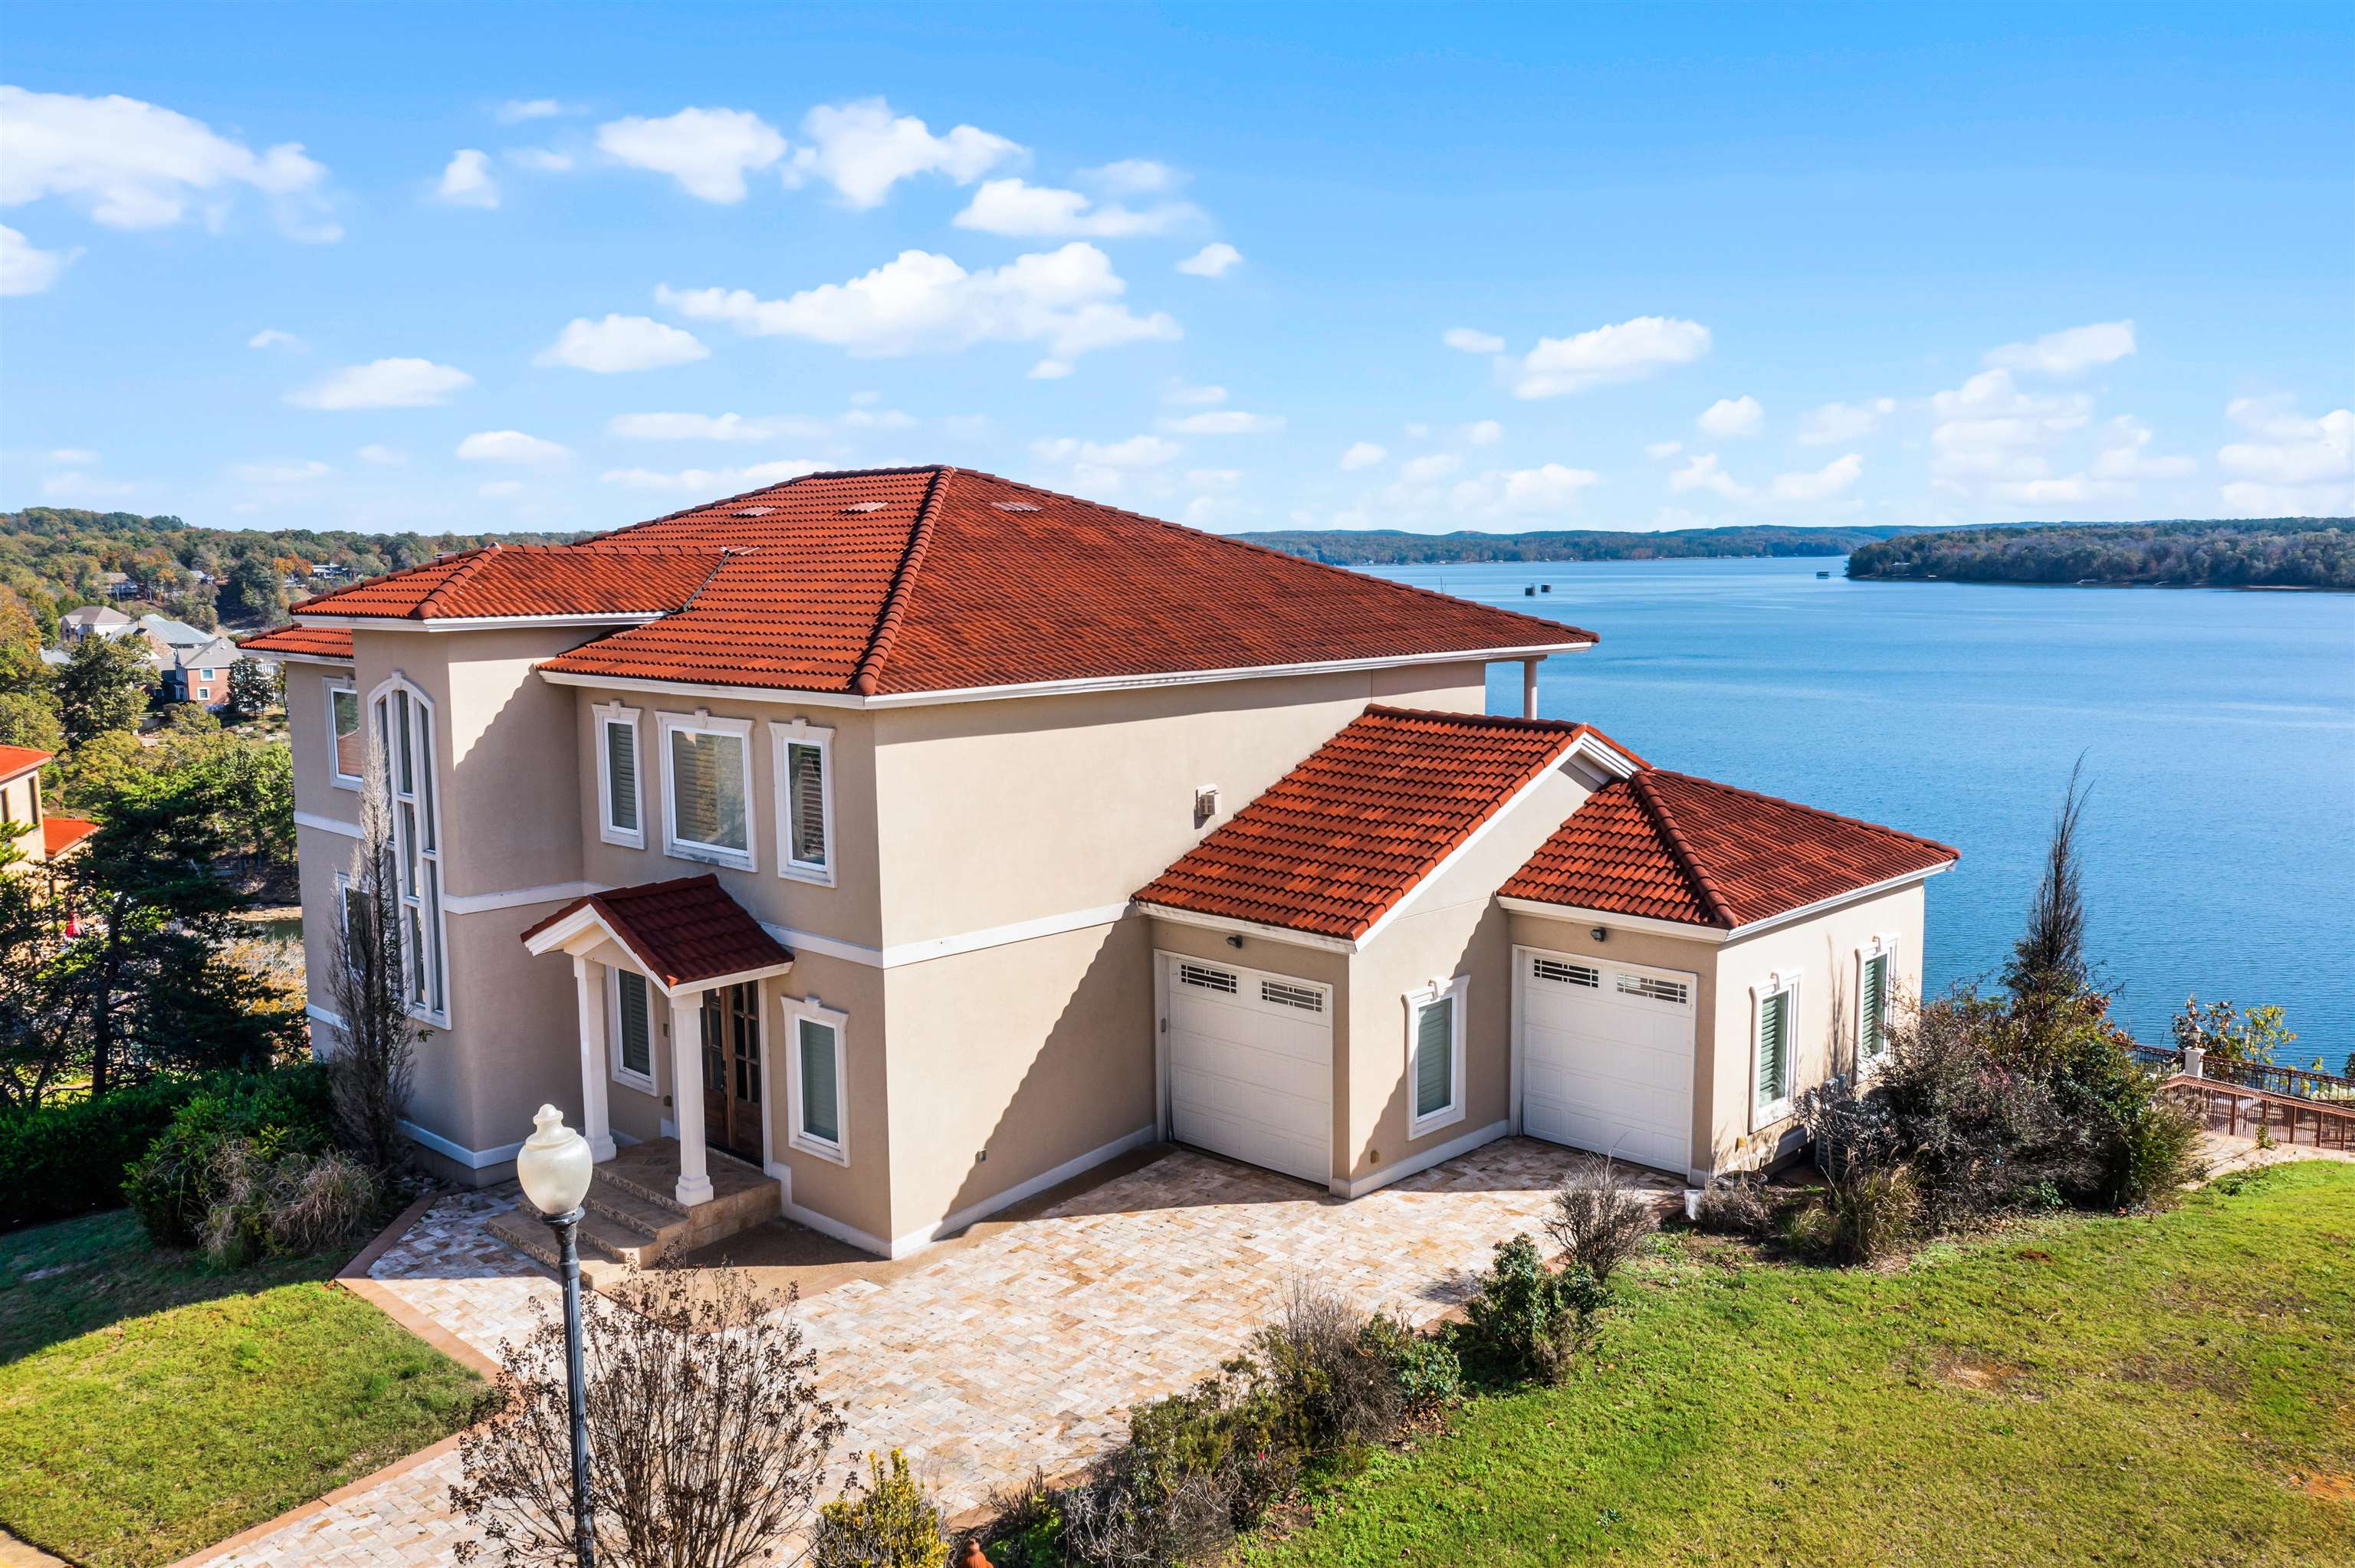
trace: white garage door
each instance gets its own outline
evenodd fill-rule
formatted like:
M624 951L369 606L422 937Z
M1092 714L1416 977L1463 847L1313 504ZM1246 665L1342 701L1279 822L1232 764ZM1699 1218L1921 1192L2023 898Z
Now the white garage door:
M1164 954L1172 1132L1177 1140L1325 1185L1330 1173L1331 1001L1328 987L1230 965Z
M1517 952L1517 1008L1523 1056L1523 1128L1529 1135L1611 1155L1617 1160L1683 1173L1689 1169L1697 978L1689 974L1523 949Z

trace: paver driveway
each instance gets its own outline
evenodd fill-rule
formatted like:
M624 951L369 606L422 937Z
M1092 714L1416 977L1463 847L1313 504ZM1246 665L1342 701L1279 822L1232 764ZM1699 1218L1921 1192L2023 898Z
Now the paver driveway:
M1368 1308L1387 1308L1424 1321L1463 1298L1497 1241L1536 1228L1576 1154L1548 1144L1507 1139L1352 1202L1336 1202L1304 1183L1179 1150L964 1245L949 1246L877 1278L847 1278L803 1299L801 1312L823 1388L849 1423L841 1455L900 1446L954 1515L1040 1467L1051 1475L1077 1468L1119 1436L1129 1404L1184 1387L1230 1356L1276 1306L1295 1273L1313 1275ZM529 1298L555 1297L549 1273L487 1235L482 1222L514 1202L512 1188L442 1202L373 1266L374 1277L438 1325L487 1352L527 1330ZM358 1493L219 1560L238 1563L423 1563L442 1562L462 1531L445 1505L457 1461L448 1455Z

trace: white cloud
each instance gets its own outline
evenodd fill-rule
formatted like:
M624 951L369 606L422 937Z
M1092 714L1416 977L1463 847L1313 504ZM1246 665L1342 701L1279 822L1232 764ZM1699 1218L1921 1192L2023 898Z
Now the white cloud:
M828 183L856 209L879 206L897 181L930 172L944 175L959 185L969 185L992 169L1024 155L1024 149L1010 140L961 123L943 136L932 136L924 122L912 116L893 116L885 100L879 98L840 105L812 108L801 128L807 145L796 148L787 177L790 184L813 175Z
M1184 274L1213 279L1220 278L1243 261L1242 254L1233 246L1225 242L1213 242L1205 246L1199 251L1177 263L1176 270Z
M274 348L285 348L298 353L308 348L304 340L295 334L274 328L265 328L257 332L247 340L249 349L263 350Z
M497 208L501 197L497 184L491 173L488 154L478 149L464 149L455 154L442 174L436 194L445 204L487 209Z
M1100 443L1064 438L1033 441L1032 450L1044 461L1130 471L1161 467L1175 460L1183 450L1178 443L1149 434L1140 434L1119 442Z
M229 465L231 477L240 483L267 487L283 487L305 484L325 477L335 471L329 464L314 460L270 460Z
M783 135L753 113L742 111L688 107L663 119L628 117L601 125L596 135L599 149L623 164L674 176L688 193L703 200L724 205L742 201L747 190L745 174L774 165L786 154L789 146Z
M2251 439L2226 444L2218 451L2219 465L2239 477L2222 486L2222 497L2235 512L2252 515L2339 514L2355 509L2355 485L2348 482L2355 465L2355 411L2341 408L2313 419L2296 412L2286 398L2238 398L2227 405L2227 417L2244 428Z
M1692 363L1709 353L1711 340L1708 328L1689 320L1645 316L1561 339L1542 338L1522 361L1511 390L1519 398L1540 398L1572 394L1602 385L1647 376L1660 368Z
M1164 395L1164 400L1173 405L1190 407L1205 407L1223 403L1229 395L1226 387L1213 385L1194 386L1180 382L1172 386Z
M1805 414L1796 438L1802 444L1821 445L1854 440L1871 433L1884 418L1896 411L1896 399L1882 397L1866 403L1851 404L1831 401Z
M1376 443L1361 440L1353 443L1341 454L1338 466L1345 471L1360 470L1378 465L1388 456L1386 449Z
M1181 434L1211 435L1265 434L1280 431L1285 424L1284 417L1263 415L1231 409L1215 409L1160 421L1162 429Z
M45 479L41 486L44 496L53 500L68 499L84 501L119 499L137 494L142 487L134 482L109 480L78 471L55 474Z
M57 449L46 454L45 461L53 464L80 466L93 466L101 462L101 453L86 449Z
M1231 489L1241 482L1241 471L1234 469L1216 469L1198 468L1186 471L1184 477L1188 485L1204 490L1219 490Z
M1932 430L1933 473L1942 479L2017 482L2049 477L2050 465L2041 452L2062 437L2083 428L2091 419L2092 399L2083 394L2032 395L2019 391L2009 369L1997 368L1973 375L1961 387L1934 394L1930 403L1941 422Z
M726 442L757 442L775 439L781 435L807 436L823 433L818 421L793 421L789 429L775 421L750 419L732 412L714 416L687 412L649 412L616 415L608 421L607 434L622 440L709 440Z
M80 252L44 250L33 246L18 229L0 225L0 297L30 295L48 291Z
M485 482L478 487L478 496L484 499L500 499L522 493L526 487L521 481L510 479Z
M1501 423L1494 419L1483 419L1465 426L1463 431L1464 440L1470 445L1478 446L1495 445L1501 440L1503 432Z
M2031 342L2007 344L1989 351L1983 361L1989 367L2058 376L2073 375L2098 365L2111 363L2136 352L2134 322L2128 320L2085 325L2051 334Z
M1990 493L2000 501L2034 505L2048 505L2083 503L2093 499L2119 497L2131 493L2132 486L2120 482L2097 481L2085 474L2066 477L2000 482L1990 486Z
M1028 238L1123 238L1162 233L1200 217L1199 210L1186 203L1167 203L1139 211L1116 202L1097 205L1079 191L1030 185L1018 176L984 181L967 207L953 218L954 226L1005 236Z
M694 468L669 472L639 468L608 470L600 475L601 482L640 490L680 492L710 496L721 496L779 482L825 470L826 464L815 461L792 460L715 470Z
M1441 340L1444 345L1465 353L1482 355L1502 352L1506 343L1503 337L1466 327L1455 327L1444 332Z
M1060 379L1072 375L1076 367L1071 362L1050 357L1042 359L1034 364L1026 374L1027 378L1041 380Z
M371 443L358 448L356 454L362 461L379 466L397 466L407 462L406 454L380 443Z
M2190 456L2156 456L2147 451L2155 434L2147 426L2131 417L2120 416L2108 421L2105 440L2089 471L2092 477L2104 480L2178 479L2196 471L2197 464Z
M1696 426L1705 434L1721 439L1755 436L1764 426L1764 408L1754 397L1746 395L1737 398L1718 400L1697 418Z
M646 317L610 313L600 322L578 317L565 327L556 341L534 358L535 365L567 366L603 374L646 370L699 361L709 356L709 350L689 333Z
M1119 301L1127 288L1102 249L1075 240L1055 251L1025 255L1002 267L968 272L947 256L915 249L845 283L822 285L780 300L762 300L744 290L657 288L657 302L691 318L725 321L749 335L792 335L840 347L856 355L871 357L954 352L983 342L1039 342L1054 360L1068 362L1088 352L1140 340L1174 340L1183 335L1178 323L1164 313L1138 316Z
M1146 159L1127 159L1081 171L1078 177L1084 183L1113 195L1149 195L1175 190L1184 178L1167 164Z
M1430 427L1426 422L1413 421L1405 424L1402 428L1404 435L1411 440L1421 440L1429 435Z
M123 229L153 228L176 223L200 200L208 221L217 227L227 218L235 187L247 186L269 197L282 231L299 240L329 241L341 238L341 229L326 217L325 167L306 156L299 143L282 143L257 154L244 143L217 134L200 122L144 101L117 95L101 98L36 92L0 85L0 207L16 206L50 196L63 196L102 226Z
M1482 518L1506 517L1555 512L1574 504L1581 493L1601 481L1597 471L1551 462L1534 468L1506 471L1494 469L1459 482L1450 490L1450 500L1456 514Z
M473 377L464 371L421 358L398 356L339 368L314 386L291 394L289 400L298 406L322 409L433 407L446 404L453 394L473 384Z
M1409 460L1401 469L1401 482L1408 486L1428 484L1444 477L1461 466L1463 461L1460 455L1452 453L1433 453Z
M1683 442L1672 440L1649 443L1643 449L1646 456L1655 461L1664 461L1683 451Z
M509 100L500 104L494 112L496 120L502 124L512 124L528 121L562 116L570 111L558 100L543 98L531 100Z
M1788 472L1777 476L1773 483L1772 493L1777 500L1808 502L1826 499L1849 488L1860 476L1864 461L1859 454L1850 453L1835 460L1817 471Z
M465 437L457 446L455 455L463 461L545 465L564 461L572 454L563 445L512 429L475 432Z
M911 428L917 423L914 418L900 410L855 406L839 417L839 424L846 429L898 429Z
M1748 499L1753 493L1722 469L1716 454L1693 454L1682 468L1670 475L1668 482L1672 492L1682 493L1697 489L1708 490L1732 500Z
M503 156L517 166L540 173L565 173L575 167L575 159L570 154L549 147L527 146L505 149Z

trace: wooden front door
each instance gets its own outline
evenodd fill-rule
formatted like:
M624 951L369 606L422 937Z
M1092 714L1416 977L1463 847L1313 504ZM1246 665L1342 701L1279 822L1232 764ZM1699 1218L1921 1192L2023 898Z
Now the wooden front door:
M703 1054L705 1128L706 1142L760 1166L764 1159L757 986L744 984L707 991L700 1017Z

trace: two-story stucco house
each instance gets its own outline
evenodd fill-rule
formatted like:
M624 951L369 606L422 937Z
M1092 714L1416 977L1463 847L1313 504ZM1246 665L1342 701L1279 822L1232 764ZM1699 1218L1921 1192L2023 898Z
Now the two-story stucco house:
M928 468L813 475L562 547L486 547L316 598L245 649L286 660L309 963L325 974L371 755L383 758L394 812L412 1008L429 1025L411 1107L412 1134L446 1171L482 1181L506 1175L537 1105L552 1100L634 1183L591 1240L627 1256L666 1222L738 1195L878 1254L901 1255L1143 1142L1168 1137L1354 1196L1515 1130L1693 1175L1766 1160L1787 1142L1796 1091L1870 1061L1891 1004L1920 975L1923 881L1955 859L1945 845L1658 768L1607 735L1533 716L1536 662L1593 645L1592 632L1305 561L973 471ZM1522 714L1487 715L1489 667L1521 663ZM314 980L318 1040L332 1051L336 1021Z

